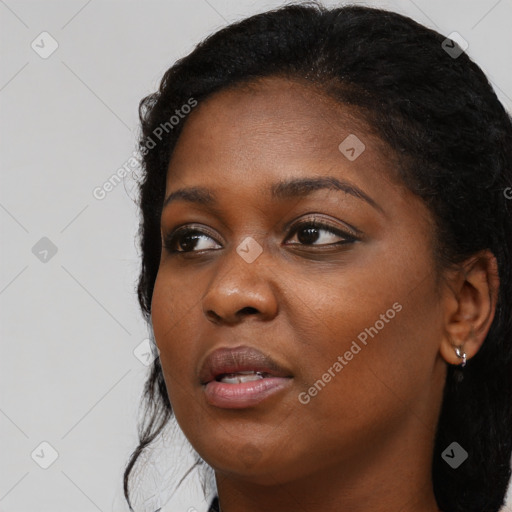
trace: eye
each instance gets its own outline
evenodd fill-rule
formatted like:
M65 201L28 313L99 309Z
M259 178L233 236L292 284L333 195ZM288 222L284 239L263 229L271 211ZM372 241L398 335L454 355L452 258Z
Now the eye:
M302 222L292 228L292 234L296 238L299 243L293 243L287 245L309 245L318 246L341 245L354 242L358 239L354 235L347 233L326 223L314 219L308 221Z
M297 241L286 245L296 245L327 246L342 245L355 242L359 239L354 235L343 231L317 219L314 219L301 222L291 229L291 235L286 240L296 237ZM164 237L164 246L169 253L197 253L210 250L216 250L222 247L212 236L202 229L198 229L191 226L187 226L176 229L168 235Z
M217 249L214 245L218 245L213 238L203 231L189 227L179 228L164 238L164 247L171 253L180 253L199 252L204 250ZM208 240L212 241L215 243L208 242Z

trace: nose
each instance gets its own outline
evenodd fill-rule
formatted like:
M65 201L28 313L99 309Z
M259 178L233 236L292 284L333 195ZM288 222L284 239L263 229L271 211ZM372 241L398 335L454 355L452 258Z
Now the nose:
M208 320L216 324L236 324L241 322L248 316L255 316L262 320L270 320L277 315L278 305L275 282L275 272L269 267L270 263L263 253L252 263L248 263L234 250L224 255L222 264L215 268L215 274L211 280L202 301L203 312Z

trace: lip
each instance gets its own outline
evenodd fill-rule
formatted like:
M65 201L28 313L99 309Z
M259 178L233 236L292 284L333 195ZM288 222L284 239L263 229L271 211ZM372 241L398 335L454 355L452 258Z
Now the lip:
M245 346L241 346L234 348L224 347L216 350L207 356L202 365L199 376L200 382L204 389L206 401L211 405L222 408L245 408L254 406L289 386L292 378L291 372L279 364L270 356L253 347ZM260 372L264 374L264 378L258 380L234 384L221 382L215 379L221 375L240 372L249 371Z

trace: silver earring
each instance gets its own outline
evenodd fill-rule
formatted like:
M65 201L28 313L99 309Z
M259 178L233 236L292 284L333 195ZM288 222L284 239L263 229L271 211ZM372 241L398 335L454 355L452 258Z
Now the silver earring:
M458 357L462 359L462 362L460 363L460 367L464 367L466 364L467 359L466 358L466 354L463 350L462 352L462 346L455 346L454 349L457 356Z

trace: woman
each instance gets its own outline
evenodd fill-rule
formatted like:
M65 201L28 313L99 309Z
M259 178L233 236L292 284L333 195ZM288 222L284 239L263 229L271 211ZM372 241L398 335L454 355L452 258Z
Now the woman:
M452 41L402 15L354 5L328 10L317 5L297 5L254 16L217 32L167 71L157 92L141 101L143 176L140 186L142 268L138 288L141 307L153 330L159 353L145 388L148 408L139 443L125 471L125 496L129 500L129 474L139 455L159 434L173 415L198 455L214 470L218 495L210 510L235 511L336 511L497 512L502 505L510 476L512 416L512 200L512 122L479 67Z

